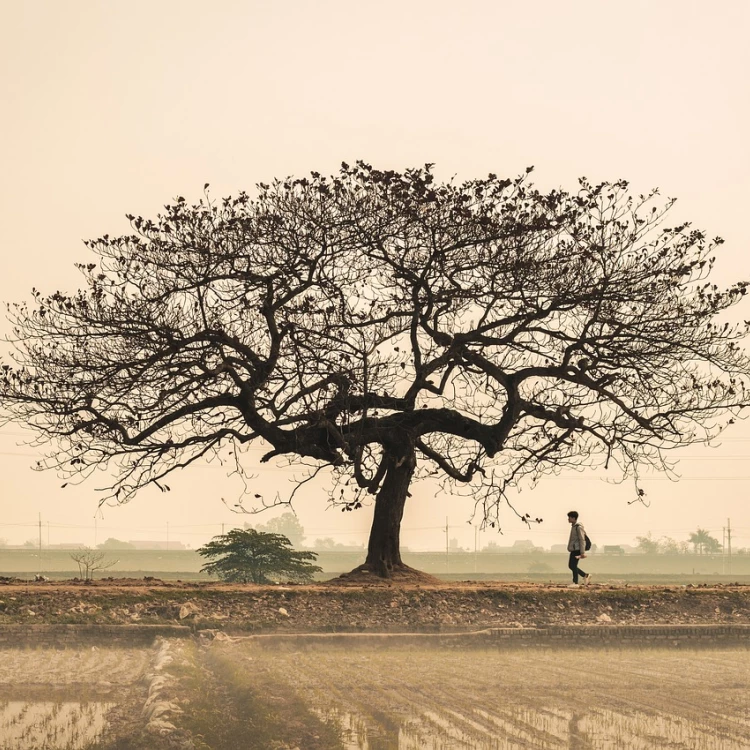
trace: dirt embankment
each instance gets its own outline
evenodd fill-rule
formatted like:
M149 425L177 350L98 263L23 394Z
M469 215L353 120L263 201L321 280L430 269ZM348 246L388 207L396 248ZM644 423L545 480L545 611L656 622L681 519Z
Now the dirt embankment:
M750 586L622 586L596 585L574 589L556 585L463 583L434 586L403 585L397 586L278 585L269 586L175 583L152 580L114 579L87 584L70 582L9 583L0 587L0 625L16 623L157 624L181 624L201 628L266 632L353 632L446 631L492 627L541 627L553 625L633 624L750 624Z

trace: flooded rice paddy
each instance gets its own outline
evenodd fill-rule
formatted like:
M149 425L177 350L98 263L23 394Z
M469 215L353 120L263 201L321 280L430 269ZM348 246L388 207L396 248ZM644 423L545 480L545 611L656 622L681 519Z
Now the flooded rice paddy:
M508 748L649 750L656 748L703 750L730 750L750 747L750 651L732 650L539 649L445 650L417 648L390 651L334 648L299 651L265 651L250 643L222 647L214 668L230 674L229 663L244 662L245 669L265 684L284 685L327 726L335 727L344 750L491 750Z
M90 747L100 739L105 727L105 717L114 704L105 702L45 701L7 701L0 704L0 737L2 737L2 747L46 749L59 748L78 750Z
M206 642L182 641L163 642L152 648L24 649L3 650L0 660L0 750L101 750L181 747L203 750L479 750L538 748L542 750L649 750L656 748L695 750L732 750L750 747L750 649L643 649L456 648L337 646L267 648L254 638Z
M0 750L87 750L98 746L105 738L107 729L120 721L120 709L131 711L143 700L143 679L154 660L154 649L146 648L134 649L89 647L75 650L60 650L47 648L3 650L0 656Z

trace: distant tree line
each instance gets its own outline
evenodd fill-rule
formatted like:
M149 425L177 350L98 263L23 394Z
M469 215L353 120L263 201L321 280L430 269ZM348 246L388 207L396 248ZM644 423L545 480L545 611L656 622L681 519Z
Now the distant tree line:
M650 532L645 536L636 537L638 548L647 554L714 554L722 552L724 546L705 529L698 528L695 532L691 533L686 541L678 541L669 537L654 538ZM737 550L737 554L745 554L746 550Z
M271 519L266 523L253 526L247 523L244 524L244 530L253 529L259 532L283 535L289 540L293 548L299 548L306 537L304 528L296 515L292 512L286 512L281 515ZM317 550L336 551L349 551L362 548L362 545L349 545L336 542L332 537L315 538L313 545L307 545Z

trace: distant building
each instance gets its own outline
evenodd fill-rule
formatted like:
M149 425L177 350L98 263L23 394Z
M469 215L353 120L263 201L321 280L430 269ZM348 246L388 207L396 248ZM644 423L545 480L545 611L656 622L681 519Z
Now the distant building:
M643 552L640 549L627 544L615 545L604 545L603 548L594 544L589 552L589 553L596 552L612 555L620 555L637 554ZM551 546L550 552L555 553L567 553L567 545L563 544L556 544Z
M172 551L177 550L184 550L188 548L181 542L177 541L154 541L148 540L144 541L128 540L128 543L132 545L137 550L168 550Z
M531 540L516 540L511 547L511 551L515 553L522 552L527 552L542 551L542 549L535 546Z
M603 550L604 555L624 555L625 553L623 546L619 545L604 545Z
M500 546L493 542L488 543L481 551L483 552L499 554L517 554L521 553L525 554L545 551L543 547L537 547L529 540L518 540L509 546Z

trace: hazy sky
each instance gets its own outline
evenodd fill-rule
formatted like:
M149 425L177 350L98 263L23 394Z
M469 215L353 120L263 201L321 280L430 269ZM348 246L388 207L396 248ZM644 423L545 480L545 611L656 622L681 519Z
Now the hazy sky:
M398 169L434 161L439 177L514 176L533 164L539 186L573 188L577 177L630 180L637 193L658 185L665 196L679 197L674 216L726 238L717 272L720 282L750 277L747 201L750 194L749 4L741 1L510 2L506 1L257 2L0 0L0 164L0 247L5 266L0 277L0 301L27 299L31 288L72 290L80 284L73 262L90 260L81 239L130 231L124 213L152 215L178 194L197 200L206 181L221 196L288 174L335 171L342 160ZM731 516L735 546L750 546L750 425L742 423L714 450L690 448L681 464L682 482L646 482L650 508L631 504L632 486L613 487L592 476L548 480L519 498L518 509L546 518L543 526L527 531L508 511L504 539L482 533L481 543L529 538L544 546L567 540L566 510L577 507L593 539L600 543L629 542L648 531L683 539L700 524L718 536ZM96 483L62 489L55 475L32 473L33 452L17 444L21 431L7 428L0 436L0 535L17 544L34 537L40 512L45 540L95 542ZM172 494L148 490L124 508L106 508L97 521L96 538L155 539L174 538L196 545L240 520L220 500L234 501L239 489L219 468L196 468L172 482ZM468 503L438 496L430 486L417 488L406 509L401 541L412 548L441 548L446 517L461 545L474 548ZM350 514L328 509L320 487L295 504L309 541L326 535L345 543L365 541L372 509ZM266 467L258 472L258 488L281 486L293 475Z

